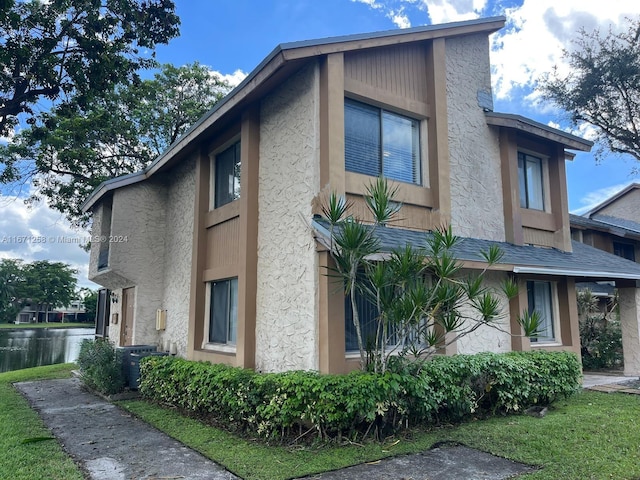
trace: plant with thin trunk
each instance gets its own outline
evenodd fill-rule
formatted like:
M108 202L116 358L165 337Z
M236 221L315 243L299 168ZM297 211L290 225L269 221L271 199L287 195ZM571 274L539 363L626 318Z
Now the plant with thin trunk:
M387 252L383 251L376 231L392 223L402 206L393 200L397 188L391 188L386 179L380 178L368 186L364 201L374 221L373 226L349 215L350 204L333 192L322 210L329 225L329 248L334 262L333 275L339 279L349 300L360 356L361 368L384 374L392 358L398 357L424 360L446 346L484 326L501 329L502 311L500 296L511 298L518 294L517 284L509 278L499 288L488 286L484 280L488 269L502 258L501 250L494 246L482 254L486 264L485 269L472 275L463 275L463 266L455 254L455 249L461 240L453 234L451 228L444 228L425 234L425 244L417 246L409 245ZM371 303L377 313L372 338L364 338L358 305L357 295ZM525 312L518 318L526 336L534 336L540 325L538 312Z

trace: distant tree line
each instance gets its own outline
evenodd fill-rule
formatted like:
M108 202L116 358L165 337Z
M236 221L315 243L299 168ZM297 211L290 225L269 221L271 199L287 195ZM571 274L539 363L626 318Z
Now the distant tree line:
M47 319L47 313L56 308L68 306L75 300L82 299L91 311L95 311L95 293L88 289L77 290L77 271L67 264L60 262L52 262L45 260L27 263L20 259L1 259L0 264L0 323L7 323L15 320L16 316L24 306L29 305L35 306L36 318ZM86 318L93 318L89 311Z

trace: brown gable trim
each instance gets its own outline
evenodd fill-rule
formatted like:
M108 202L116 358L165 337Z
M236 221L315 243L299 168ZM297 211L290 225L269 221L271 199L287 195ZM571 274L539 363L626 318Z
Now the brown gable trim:
M519 115L495 112L485 112L487 124L502 127L514 129L523 132L561 144L568 148L581 151L589 151L593 145L593 142L584 139L551 127Z
M235 110L238 106L255 98L266 82L285 66L330 53L421 41L432 39L480 33L490 34L502 28L507 20L503 15L481 19L378 32L287 43L278 46L235 88L152 163L139 174L136 181L141 181L161 170L165 165L183 154L192 143L196 141L217 122ZM81 207L83 212L88 212L105 193L125 185L117 178L103 183L90 195Z

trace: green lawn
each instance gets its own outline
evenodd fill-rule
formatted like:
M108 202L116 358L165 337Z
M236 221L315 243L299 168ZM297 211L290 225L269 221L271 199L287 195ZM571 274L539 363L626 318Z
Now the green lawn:
M441 441L458 442L511 459L542 467L538 472L518 478L529 479L640 479L640 396L591 392L582 392L571 399L557 402L547 415L540 419L521 415L469 422L459 426L415 432L410 437L391 440L384 443L349 444L318 447L267 446L262 443L241 438L181 416L172 410L160 408L140 400L120 402L121 406L248 480L272 480L289 478L343 467L392 455L420 452ZM37 415L10 383L19 381L67 377L74 365L68 364L36 368L0 374L0 478L23 480L81 480L83 475L54 439L45 439L51 436Z
M75 364L63 364L8 372L0 374L0 478L15 480L82 480L84 476L74 463L64 452L56 440L51 438L51 434L45 427L35 411L31 409L28 403L12 386L13 382L52 378L67 378Z
M343 467L392 455L419 452L429 448L436 442L447 441L458 442L511 459L542 467L538 472L518 478L535 479L636 479L640 477L640 428L637 423L640 413L640 396L582 392L569 400L557 402L547 415L540 419L522 415L496 418L483 421L472 421L456 427L447 427L414 433L411 437L387 442L381 445L369 443L362 446L351 444L318 448L287 447L268 447L260 443L240 438L179 415L174 411L157 407L140 400L121 402L123 407L246 479L273 480L295 477Z
M23 323L19 324L9 323L0 323L0 329L28 329L51 328L88 328L95 329L95 325L91 323L72 323L74 322L62 323L53 322L51 323Z

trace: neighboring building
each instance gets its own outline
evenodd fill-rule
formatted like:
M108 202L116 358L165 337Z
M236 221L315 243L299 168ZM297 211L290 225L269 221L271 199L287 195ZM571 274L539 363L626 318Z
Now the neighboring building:
M70 305L64 307L54 308L45 312L42 308L38 309L38 305L30 303L25 304L16 316L15 323L30 323L53 322L77 322L86 320L86 313L84 305L80 299L72 300Z
M570 215L571 231L573 239L635 262L640 262L640 184L634 183L609 198L582 216Z
M640 266L571 240L564 164L570 150L589 151L591 142L516 115L493 112L488 36L505 25L502 17L285 44L276 48L241 84L144 171L105 182L85 201L84 210L93 212L93 235L102 235L108 241L92 244L89 278L111 290L108 336L120 345L155 343L190 359L225 363L266 371L307 369L342 373L358 365L348 338L344 296L336 283L324 273L332 260L323 245L327 231L317 216L323 199L332 190L345 194L362 213L364 186L381 173L397 183L399 200L404 203L402 221L381 231L384 246L423 241L423 232L448 223L463 240L458 253L468 269L486 268L478 249L497 242L506 254L487 276L491 286L512 275L522 288L516 300L502 299L503 331L483 327L447 349L463 353L538 349L580 351L575 281L614 281L620 290L627 373L640 373L640 330L638 322ZM543 314L546 329L536 342L522 336L516 318L523 310L536 308Z

